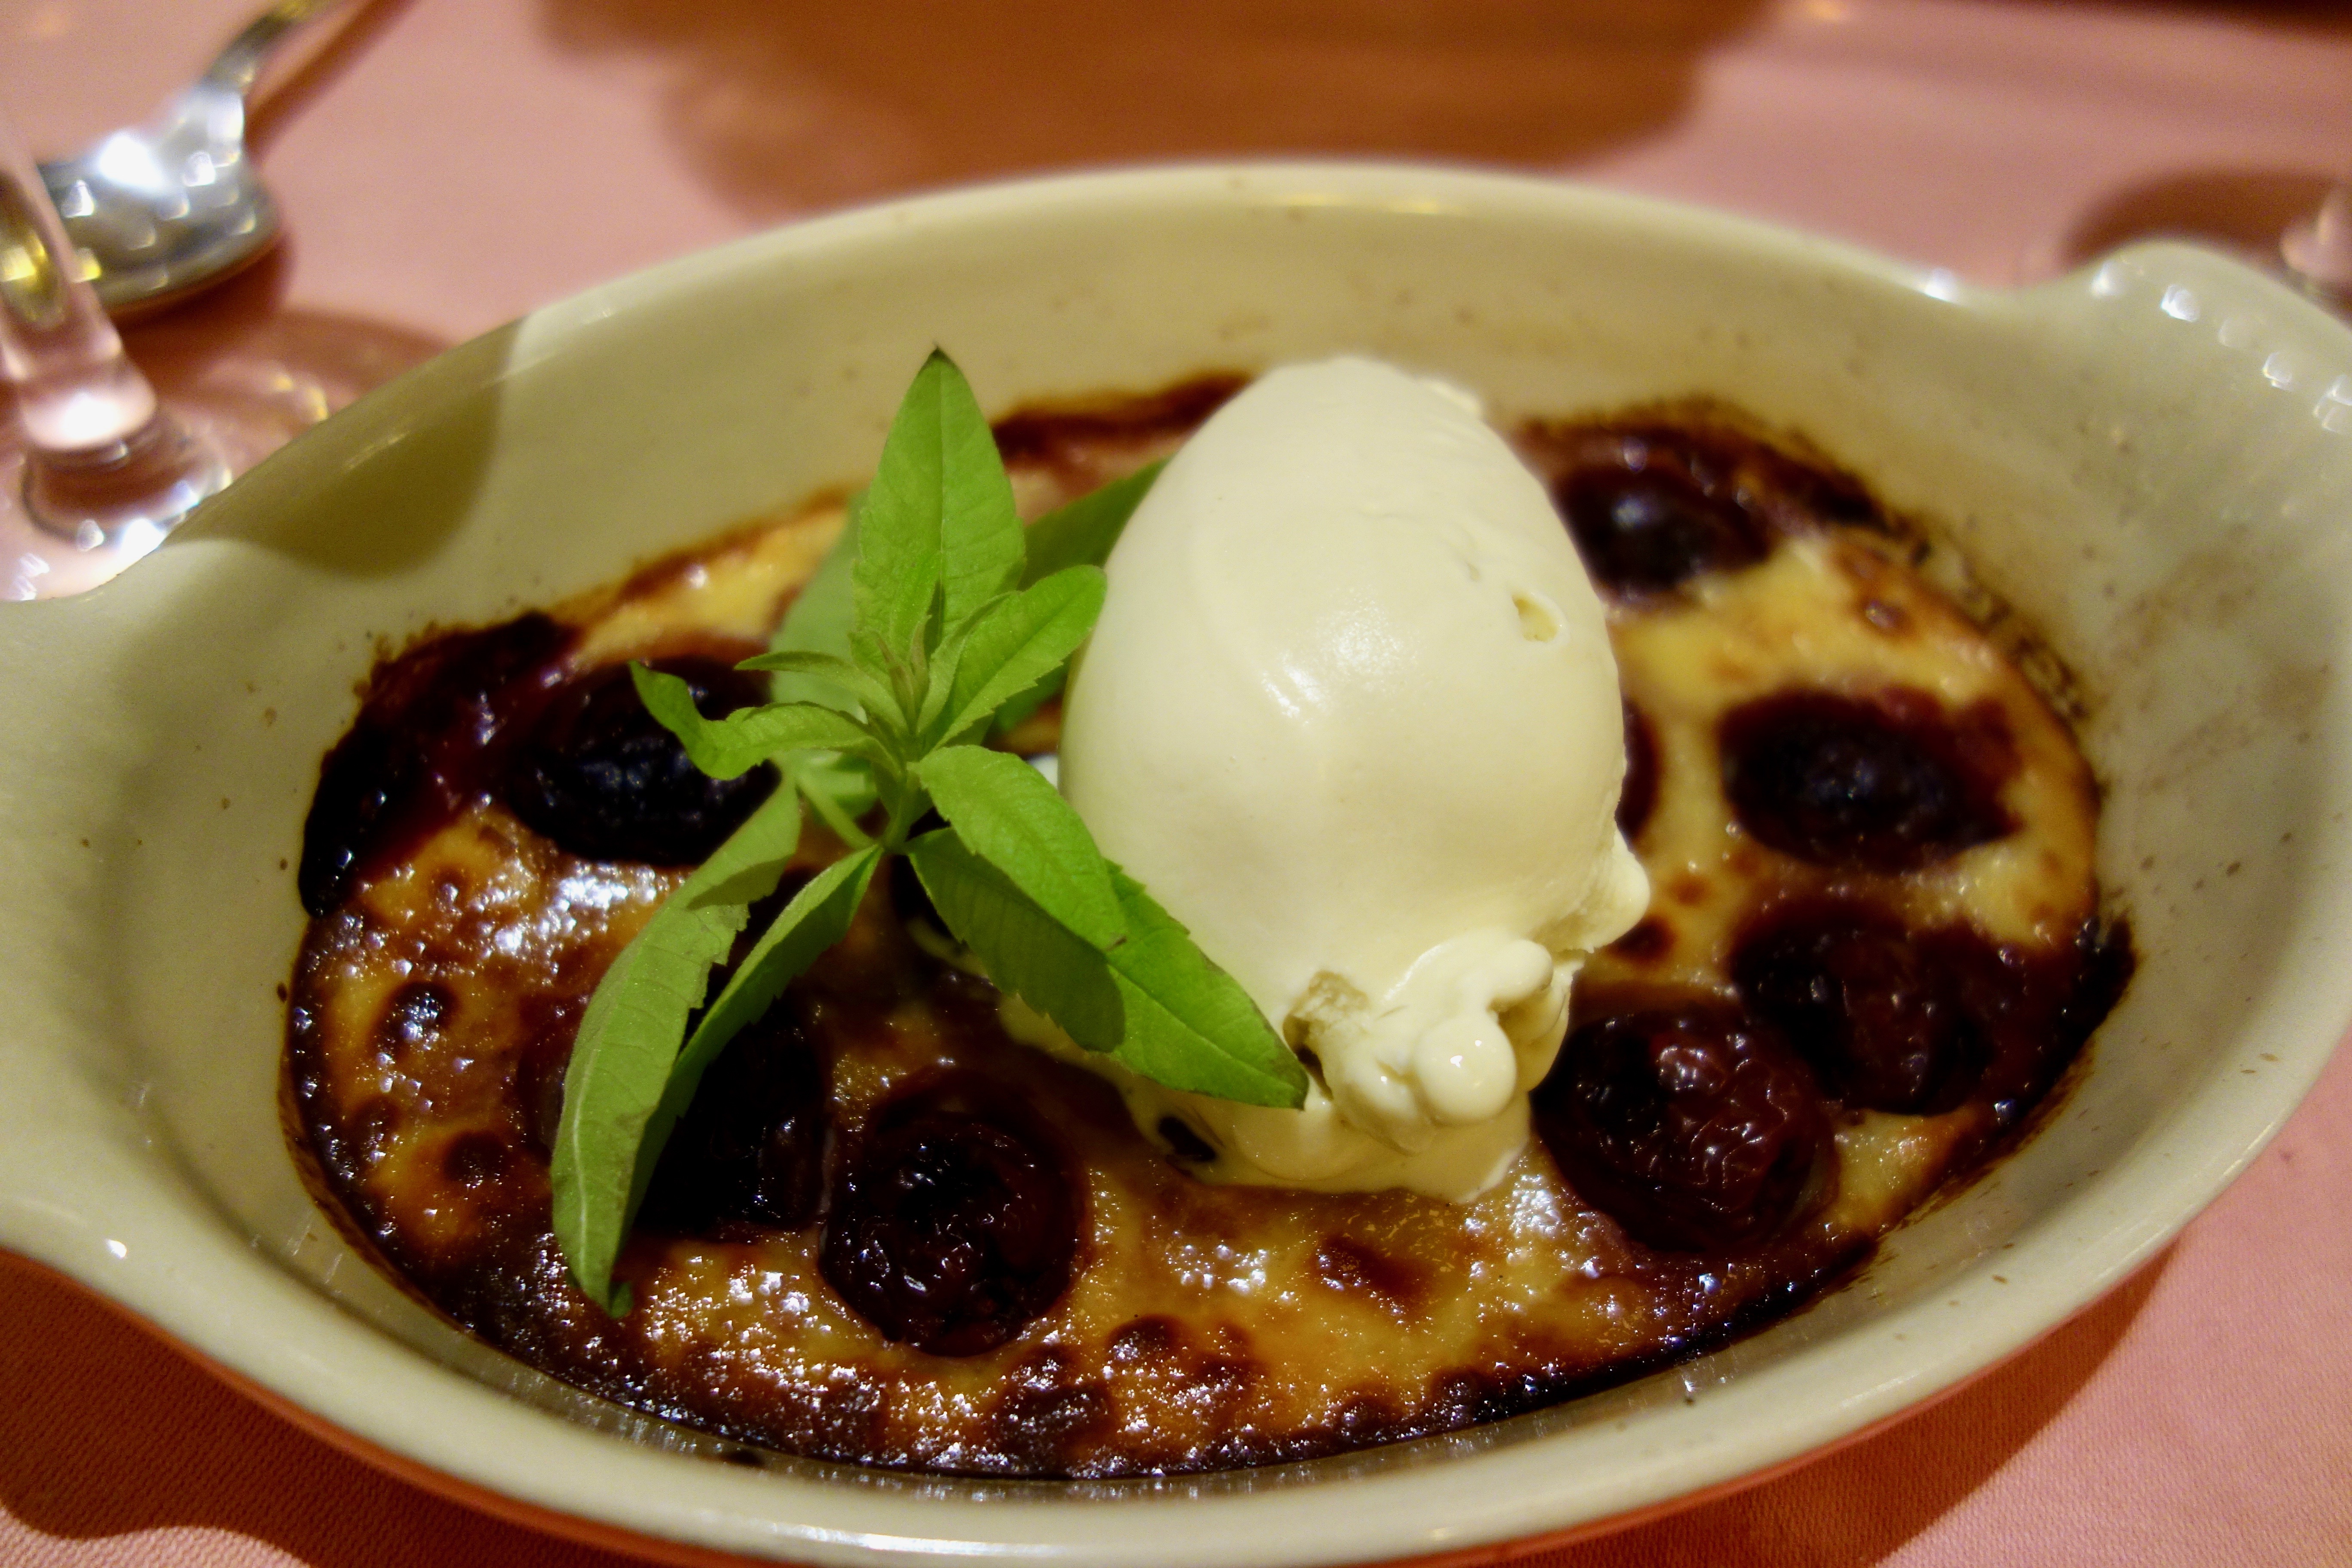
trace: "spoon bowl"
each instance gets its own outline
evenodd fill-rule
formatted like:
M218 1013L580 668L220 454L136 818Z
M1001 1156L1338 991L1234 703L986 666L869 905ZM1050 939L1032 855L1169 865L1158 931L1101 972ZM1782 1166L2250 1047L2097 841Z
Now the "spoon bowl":
M111 314L152 308L226 279L258 258L280 234L278 213L244 147L245 104L241 95L206 80L179 94L150 125L114 132L79 155L41 166L41 174L100 299Z
M108 312L118 317L152 310L224 279L257 260L277 240L279 216L246 146L246 98L268 54L291 29L329 7L335 0L282 0L239 32L197 81L177 95L147 124L115 131L79 154L40 165L39 173L78 254L84 275Z

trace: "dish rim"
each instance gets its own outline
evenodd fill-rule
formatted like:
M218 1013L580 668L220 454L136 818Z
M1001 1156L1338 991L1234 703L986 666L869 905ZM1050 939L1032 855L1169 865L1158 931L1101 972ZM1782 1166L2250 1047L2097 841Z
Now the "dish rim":
M1183 1507L1189 1561L1208 1564L1333 1563L1491 1549L1506 1542L1580 1536L1746 1484L1862 1435L2017 1353L2088 1306L2150 1258L2258 1154L2326 1064L2336 1036L2291 1057L2264 1081L2266 1113L2170 1172L2165 1203L2114 1222L2058 1276L2005 1292L1999 1313L1962 1312L1898 1379L1877 1377L1818 1344L1803 1358L1833 1389L1804 1419L1760 1420L1786 1363L1706 1394L1715 1426L1750 1434L1741 1444L1696 1426L1598 1508L1567 1519L1538 1461L1548 1439L1478 1444L1433 1464L1415 1458L1301 1487L1269 1472L1266 1486L1073 1502L1059 1483L896 1486L862 1493L880 1509L861 1510L828 1480L724 1469L555 1421L390 1341L260 1257L211 1258L210 1279L257 1285L345 1348L371 1337L379 1353L324 1378L302 1348L231 1328L207 1332L208 1316L240 1296L205 1306L177 1299L169 1254L107 1257L108 1216L43 1210L14 1163L0 1156L0 1242L65 1274L182 1342L200 1362L374 1463L391 1455L411 1480L438 1477L478 1507L485 1491L578 1537L686 1554L756 1549L831 1563L990 1557L1017 1562L1165 1563L1172 1559L1147 1520L1100 1528L1100 1513ZM1183 204L1265 200L1319 191L1335 204L1411 212L1445 207L1504 220L1532 214L1631 225L1693 246L1737 248L1927 293L1950 287L1940 277L1842 243L1719 213L1562 182L1418 163L1343 162L1190 164L1016 180L887 202L748 237L601 285L525 318L540 357L613 314L706 289L744 270L923 232L1125 200ZM187 531L194 542L292 489L332 482L340 454L515 363L483 350L496 333L466 344L383 388L257 469ZM472 1418L436 1435L429 1423L367 1417L372 1377L419 1373L443 1409ZM2133 247L2128 253L2168 259L2328 319L2283 287L2231 262L2179 247ZM2066 279L2027 291L1958 290L1955 306L2073 298ZM999 1494L982 1528L968 1510L950 1525L935 1510L976 1491ZM1444 1512L1468 1487L1490 1503L1467 1524ZM613 1483L643 1474L656 1496L628 1507ZM1897 1312L1862 1331L1876 1339L1905 1320ZM745 1508L759 1487L776 1507ZM19 1054L0 1055L0 1082ZM69 617L70 601L38 611Z

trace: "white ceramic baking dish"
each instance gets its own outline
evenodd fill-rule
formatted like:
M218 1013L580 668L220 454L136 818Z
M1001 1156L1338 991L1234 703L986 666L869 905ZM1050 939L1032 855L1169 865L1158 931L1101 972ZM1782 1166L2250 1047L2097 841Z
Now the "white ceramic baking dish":
M0 843L0 1242L93 1287L300 1417L438 1485L563 1528L826 1563L1299 1565L1447 1552L1591 1525L1770 1468L1901 1411L2028 1343L2124 1278L2244 1166L2312 1082L2351 1013L2352 754L2352 331L2262 276L2189 247L2141 246L2041 289L1983 293L1833 245L1724 217L1552 183L1399 166L1292 165L1113 174L959 192L782 229L606 286L452 352L308 435L225 494L156 556L84 600L0 606L0 789L8 825ZM905 379L934 342L953 352L991 405L1166 384L1192 373L1361 350L1475 386L1498 413L1571 414L1708 394L1801 434L1950 538L2074 670L2092 705L2082 737L2107 788L2100 868L2136 929L2141 969L2058 1113L1991 1173L1897 1232L1860 1280L1754 1339L1619 1391L1457 1436L1315 1464L1153 1484L1006 1484L712 1461L715 1444L576 1394L467 1340L355 1258L305 1194L278 1129L279 987L303 922L289 872L311 786L375 653L428 626L486 621L617 576L637 561L866 470Z

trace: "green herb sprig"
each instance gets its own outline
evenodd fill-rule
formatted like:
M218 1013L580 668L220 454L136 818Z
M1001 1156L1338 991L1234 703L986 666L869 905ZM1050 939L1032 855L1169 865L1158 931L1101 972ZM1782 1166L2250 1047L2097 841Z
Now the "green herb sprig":
M1106 584L1100 563L1156 474L1156 466L1100 489L1024 529L991 431L961 372L936 351L915 377L887 437L873 483L854 503L843 539L800 595L767 652L740 668L771 672L776 702L707 720L683 680L636 665L631 673L648 710L677 737L698 768L724 779L774 760L785 784L663 904L604 977L583 1016L567 1074L552 1171L554 1231L581 1290L615 1317L630 1310L629 1292L611 1273L665 1142L719 1052L844 934L886 856L906 856L951 934L971 950L997 984L1054 1020L1081 1045L1165 1086L1255 1104L1298 1107L1306 1072L1236 982L1213 964L1139 884L1102 856L1083 822L1034 768L981 742L1051 696L1101 608ZM803 801L850 847L792 898L707 1007L709 979L748 922L751 905L773 892L798 846ZM914 835L933 808L947 826Z

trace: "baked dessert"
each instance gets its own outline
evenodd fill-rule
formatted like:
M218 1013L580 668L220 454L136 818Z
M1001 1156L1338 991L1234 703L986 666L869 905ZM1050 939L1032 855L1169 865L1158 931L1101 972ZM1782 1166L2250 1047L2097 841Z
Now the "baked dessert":
M1118 1476L1302 1458L1502 1417L1670 1363L1789 1310L1853 1266L1902 1215L2018 1128L2114 1001L2129 945L2100 911L2091 857L2097 791L2061 719L2012 658L1918 571L1914 539L1834 468L1757 438L1722 411L1692 409L1520 430L1610 607L1632 759L1618 816L1656 889L1650 913L1578 983L1568 1046L1534 1098L1538 1138L1495 1187L1463 1205L1402 1191L1326 1194L1200 1181L1222 1152L1175 1117L1141 1137L1102 1079L1013 1040L995 990L945 952L912 878L877 878L849 932L718 1060L663 1156L618 1267L635 1310L610 1318L573 1286L551 1231L548 1172L570 1045L597 980L664 897L775 787L772 774L706 779L635 700L627 659L681 675L711 715L761 700L735 661L756 651L842 526L835 502L755 525L588 597L494 627L432 637L378 666L353 728L324 763L299 882L313 918L296 965L288 1023L289 1113L324 1202L425 1300L520 1360L626 1405L768 1448L861 1464L992 1474ZM1235 388L1218 380L1139 400L1015 416L997 437L1032 514L1165 453ZM1056 747L1050 704L996 742L1032 754ZM779 900L842 848L812 829Z

